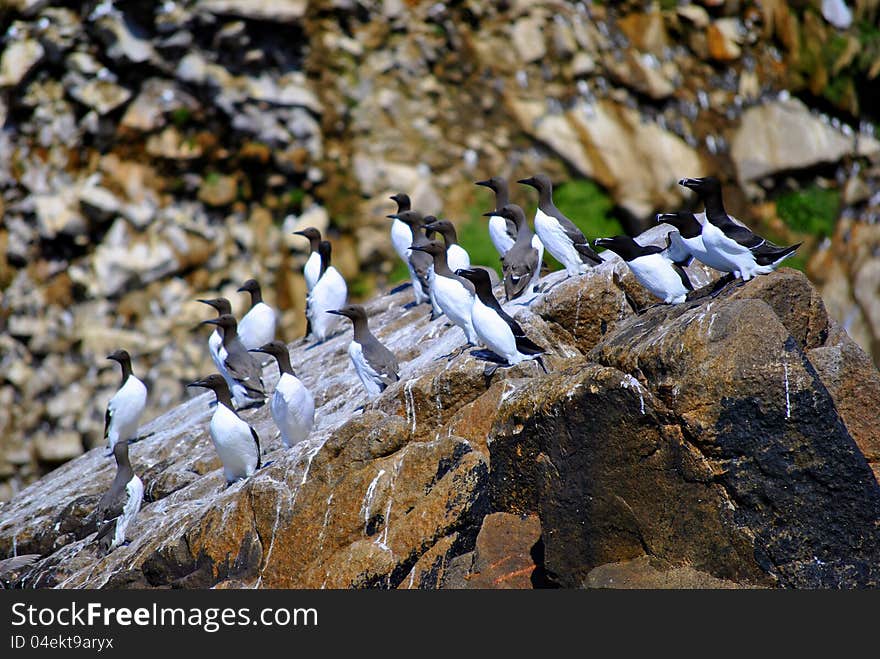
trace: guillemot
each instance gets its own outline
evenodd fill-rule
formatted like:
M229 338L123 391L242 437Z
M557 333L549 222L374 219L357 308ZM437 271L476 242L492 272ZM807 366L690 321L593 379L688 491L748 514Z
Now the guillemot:
M454 271L460 269L469 268L471 264L469 253L458 243L457 233L453 224L447 220L443 220L432 217L430 220L426 216L425 221L426 236L431 240L434 236L430 233L436 233L441 235L446 246L447 252L447 262L450 269Z
M288 448L307 439L314 426L315 414L314 396L295 374L291 366L288 349L282 341L273 341L250 351L271 355L278 363L280 376L270 403L270 411L279 431L283 445Z
M409 251L407 263L410 274L416 305L428 301L432 301L432 319L435 313L439 313L430 297L430 271L434 264L430 256L418 251L412 252L411 245L424 245L428 240L424 231L424 220L421 213L413 210L408 210L386 216L407 226L410 232L410 243L407 247Z
M448 266L445 246L438 241L432 240L423 245L413 245L411 249L431 255L433 259L434 277L432 289L438 305L451 321L463 330L468 344L476 345L478 339L471 321L471 311L473 304L474 289L471 282L455 274Z
M307 287L307 292L311 292L321 275L321 260L319 252L319 246L322 240L321 234L319 230L313 227L308 227L302 230L293 232L293 234L304 236L309 240L310 246L310 254L303 269L303 273Z
M501 217L512 222L517 229L517 238L514 244L501 260L506 299L509 301L528 293L527 302L535 296L543 255L543 242L531 231L523 211L518 205L508 204L495 212Z
M366 312L363 306L354 304L335 310L329 310L328 313L346 317L353 322L353 337L348 349L349 356L362 383L367 392L369 398L374 399L391 384L399 380L399 366L395 355L370 332Z
M489 218L489 232L490 238L500 257L504 257L516 241L517 229L513 221L493 212L482 214ZM487 187L494 191L495 197L494 211L498 210L509 204L509 190L507 182L504 178L496 176L486 180L476 181L476 185Z
M655 296L670 304L678 304L684 302L688 293L694 289L685 271L670 258L665 249L654 245L642 246L629 236L616 236L611 238L600 238L595 241L596 247L604 247L615 253L624 260L638 281Z
M224 475L228 486L241 479L250 477L261 465L261 453L259 437L253 427L239 417L232 407L229 388L221 375L213 374L205 378L189 383L187 387L201 387L213 390L216 396L216 408L210 422L209 431L215 448L223 465Z
M227 381L227 384L231 389L234 385L234 381L228 372L225 365L226 351L223 345L223 336L221 328L216 327L209 337L208 342L209 352L217 370ZM211 299L198 299L199 302L209 305L217 311L218 317L227 314L231 314L231 305L228 299L222 297Z
M409 247L413 241L412 231L409 226L396 217L392 219L391 233L391 239L392 245L401 259L407 266L410 272L411 281L415 282L415 279L410 262L410 252ZM397 205L397 210L395 215L411 210L411 201L408 195L404 193L398 193L390 197Z
M133 471L129 457L128 443L119 441L112 449L116 462L116 473L109 489L100 499L94 514L94 520L100 528L94 540L106 553L125 543L127 530L135 518L141 507L144 491L143 483Z
M245 348L238 335L236 319L230 314L223 314L217 318L204 321L201 324L212 324L221 329L223 336L223 342L222 346L226 353L223 363L231 384L225 385L232 393L238 407L242 409L262 405L265 400L265 392L261 377L262 371L260 361Z
M130 355L125 349L119 349L108 355L107 359L118 362L122 370L121 386L109 401L106 409L105 418L104 437L108 443L108 455L112 453L116 444L120 442L126 443L136 436L139 419L145 409L147 396L147 389L143 382L133 374Z
M539 174L532 177L519 180L518 183L534 187L539 193L539 199L534 220L535 231L547 250L564 266L569 276L576 275L583 272L586 268L601 264L602 260L592 248L583 233L555 206L552 196L552 183L547 175Z
M249 292L251 299L251 308L241 319L238 323L238 334L244 347L249 350L259 347L274 340L277 322L276 311L263 301L260 284L254 279L249 279L239 288L237 292Z
M680 179L679 184L696 192L705 205L706 220L701 226L701 236L705 260L698 255L693 254L707 265L746 281L758 275L770 273L797 250L801 243L785 247L776 245L756 234L746 227L732 221L724 208L720 183L716 177Z
M308 296L306 312L311 330L311 336L319 342L323 342L336 327L338 319L330 317L325 311L339 308L345 304L347 297L347 284L341 275L331 263L332 249L330 242L322 241L319 247L319 253L321 257L321 276Z
M461 269L456 274L470 281L475 289L472 311L472 323L477 335L485 346L511 366L526 360L536 360L544 371L547 372L540 354L547 352L528 338L520 325L504 311L492 291L490 280L486 272L478 269ZM486 376L491 376L498 367L487 369Z

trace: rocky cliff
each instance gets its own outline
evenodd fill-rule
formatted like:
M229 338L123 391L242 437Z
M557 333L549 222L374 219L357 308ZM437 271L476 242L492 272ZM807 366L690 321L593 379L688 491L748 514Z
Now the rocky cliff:
M348 330L317 346L291 344L292 366L317 397L317 429L306 443L282 449L266 407L243 413L262 436L265 466L251 478L227 488L207 432L210 395L200 395L146 425L147 438L130 445L133 465L144 481L146 502L129 533L131 543L103 556L80 525L112 477L112 462L97 448L60 467L0 507L0 556L40 553L40 560L13 585L21 587L260 587L503 588L542 587L875 587L880 585L880 418L880 375L867 355L830 319L820 296L802 273L789 269L676 306L654 306L617 256L583 276L569 279L555 272L544 279L553 288L531 306L505 305L536 342L548 348L546 375L533 361L500 370L486 382L482 362L469 352L450 361L444 356L462 342L461 330L428 318L427 308L405 309L409 290L381 296L367 304L373 330L401 359L401 380L368 405L346 354ZM710 283L711 273L693 265L690 276L699 285ZM667 228L660 226L642 237L660 244Z
M281 310L282 337L290 341L303 332L305 242L289 232L310 224L330 233L338 265L359 300L388 285L394 262L387 232L388 194L407 190L422 209L454 220L471 250L487 244L480 214L489 207L472 182L497 173L514 179L545 170L557 183L571 181L567 210L596 238L599 225L639 233L656 213L689 204L674 181L681 175L721 175L732 212L780 242L806 241L801 255L819 252L806 270L820 287L830 313L861 346L880 359L876 236L879 149L872 111L880 58L876 1L857 1L849 26L824 16L819 1L583 2L340 0L172 0L12 0L0 3L0 213L0 500L6 500L45 472L101 443L102 413L118 378L107 352L125 346L151 390L147 419L185 400L184 384L211 368L202 333L190 331L206 311L193 299L226 295L239 315L246 304L235 288L252 276L263 282L267 300ZM515 200L527 207L534 199L515 191Z

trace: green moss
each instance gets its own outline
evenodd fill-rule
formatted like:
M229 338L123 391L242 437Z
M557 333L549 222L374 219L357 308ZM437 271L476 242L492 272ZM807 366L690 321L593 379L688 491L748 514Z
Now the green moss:
M395 257L394 266L388 276L388 284L395 284L409 280L409 271L407 265L401 260Z
M363 300L370 296L373 292L373 284L372 279L363 275L360 275L348 282L347 286L349 297L354 300Z
M555 204L584 234L590 242L600 237L609 237L625 234L623 228L617 220L609 214L614 206L611 198L605 193L599 185L590 180L581 179L568 182L554 189L553 195ZM552 259L545 251L545 259Z
M835 190L827 190L814 185L803 190L795 191L781 195L776 202L778 214L792 230L815 236L830 236L833 232L841 204L839 191Z
M284 193L283 198L283 203L289 208L298 210L302 208L303 201L305 196L304 190L297 188L291 188Z
M220 175L218 172L212 171L205 174L205 183L212 186L218 184L220 180Z
M190 121L192 114L190 110L184 107L180 107L173 110L170 115L172 121L177 127L181 127Z

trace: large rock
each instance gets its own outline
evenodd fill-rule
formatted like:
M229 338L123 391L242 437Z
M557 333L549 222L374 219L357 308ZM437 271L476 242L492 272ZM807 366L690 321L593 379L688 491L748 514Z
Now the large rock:
M739 180L743 183L775 173L806 168L819 164L836 162L845 156L880 156L880 142L870 136L848 136L813 114L800 100L790 98L786 100L775 100L750 108L743 114L740 125L731 141L731 153Z

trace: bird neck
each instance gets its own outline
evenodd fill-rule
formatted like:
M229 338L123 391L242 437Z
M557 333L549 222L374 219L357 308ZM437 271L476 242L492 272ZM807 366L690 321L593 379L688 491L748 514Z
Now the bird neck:
M222 404L230 410L234 412L230 392L228 386L223 385L225 386L214 389L215 394L218 405Z
M256 289L250 290L251 300L251 308L252 308L263 301L262 298L261 290L258 286Z
M315 253L319 251L320 239L319 237L309 237L310 245L310 253Z
M482 286L478 286L474 285L476 295L484 305L496 311L500 311L501 309L500 304L493 294L490 288Z
M440 230L440 232L443 237L446 247L448 248L451 246L458 244L456 231L451 225Z
M455 276L448 266L447 255L446 250L442 250L433 256L434 262L434 270L436 275Z
M506 186L502 186L495 190L495 206L496 210L500 209L509 204L509 192Z
M237 338L237 328L233 329L232 327L224 328L218 325L218 329L221 333L222 337L222 345L228 349L234 342Z
M319 278L320 279L331 265L331 257L323 254L321 254L321 267L320 271Z
M707 218L716 223L727 219L727 214L723 204L722 197L720 191L714 191L705 196L704 201Z
M132 374L132 369L130 359L126 358L119 361L121 368L121 386L125 384L128 379Z
M552 214L552 211L556 210L553 200L552 193L552 188L548 187L542 187L539 191L538 207L547 214Z
M114 480L123 484L131 480L133 476L133 470L130 461L127 440L123 439L120 442L126 442L124 448L114 451L116 459L117 469L116 475Z
M294 375L288 353L287 349L286 349L274 355L278 363L279 367L280 374L287 373L291 375Z
M351 319L353 324L353 340L361 344L372 335L369 329L367 319L365 318L356 317Z

